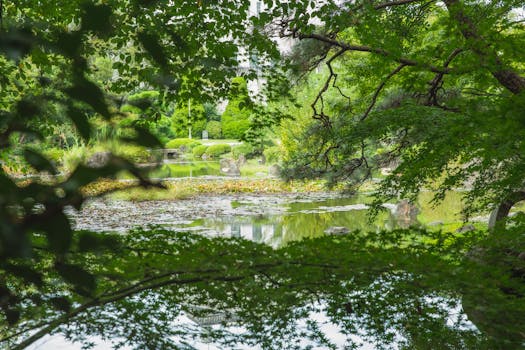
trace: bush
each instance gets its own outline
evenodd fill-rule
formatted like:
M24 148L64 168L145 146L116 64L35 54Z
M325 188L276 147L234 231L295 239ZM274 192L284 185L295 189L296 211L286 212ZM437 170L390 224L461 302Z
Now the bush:
M115 153L120 156L129 160L135 163L144 163L151 162L152 156L148 150L143 147L138 146L126 145L119 145Z
M60 164L62 163L65 151L63 149L57 148L52 148L45 150L42 152L45 157L56 165Z
M279 161L280 159L281 154L281 150L278 146L274 146L268 148L263 151L264 156L267 162L271 163L275 163Z
M242 138L251 125L250 116L252 112L251 107L252 103L249 96L246 82L242 77L233 78L230 92L230 99L221 117L222 135L226 138L238 139Z
M217 145L212 145L208 147L205 153L207 157L212 158L217 158L221 155L225 154L231 151L231 146L227 144L215 144Z
M184 138L176 138L178 139L173 139L169 141L165 144L165 148L172 149L180 149L184 147L186 150L190 150L197 146L200 146L201 144L200 142L192 139Z
M206 128L207 129L209 138L214 139L220 139L222 136L222 132L221 123L218 121L211 121L207 123Z
M64 154L62 160L63 165L64 169L68 172L73 170L77 165L85 161L87 157L88 152L85 147L74 147L67 150Z
M204 145L200 145L193 148L192 153L195 158L202 158L202 156L206 151L208 148L208 146Z
M234 146L232 149L232 154L234 159L238 159L240 155L242 155L246 158L252 158L255 154L255 150L253 146L247 143L242 143L242 144Z

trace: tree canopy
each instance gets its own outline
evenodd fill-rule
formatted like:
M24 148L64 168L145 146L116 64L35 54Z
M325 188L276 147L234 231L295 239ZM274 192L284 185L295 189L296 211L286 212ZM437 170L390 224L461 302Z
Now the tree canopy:
M374 169L395 160L399 163L393 174L384 181L378 192L382 201L399 195L414 198L420 189L430 186L438 190L437 199L442 198L446 191L463 185L466 180L474 184L467 198L467 213L501 201L523 187L521 121L523 117L523 90L525 86L523 59L523 5L519 2L509 1L484 3L471 1L332 2L327 2L307 10L310 3L298 1L282 8L280 24L284 35L298 39L301 47L307 48L308 54L290 55L300 67L308 69L316 65L326 65L326 74L311 104L316 121L304 134L305 144L289 163L289 176L325 176L332 180L353 182L371 176ZM314 25L313 17L323 25Z
M265 107L256 107L249 136L282 119L271 103L292 95L287 82L321 65L312 100L299 102L310 105L313 118L288 157L283 173L290 177L326 177L334 182L345 181L351 185L373 176L375 169L394 161L399 165L380 183L376 203L399 196L413 199L424 187L437 190L436 199L469 180L473 189L466 193L466 215L504 200L524 187L523 126L525 103L523 2L518 0L486 1L471 0L419 1L266 1L257 15L249 13L250 1L181 1L174 5L154 0L62 1L1 1L0 44L0 148L3 158L12 156L15 148L37 175L56 175L22 182L1 169L0 176L0 344L20 350L45 335L60 331L70 338L84 341L91 334L142 348L190 348L186 340L202 330L174 327L172 322L182 311L193 312L192 304L209 304L236 315L247 331L240 336L222 328L208 335L227 346L240 342L271 348L321 346L337 348L310 316L321 311L342 331L350 348L356 346L355 334L385 349L397 342L399 348L521 348L524 343L523 328L524 262L523 220L518 216L510 228L499 227L491 233L449 234L410 230L329 237L292 243L277 250L247 241L209 238L160 230L140 230L123 235L74 232L64 211L67 206L80 207L87 197L87 187L126 169L144 187L163 187L147 179L143 170L125 158L110 154L101 166L80 165L64 177L39 149L38 142L53 133L51 125L67 125L88 143L97 133L96 119L115 127L121 120L122 93L152 88L181 101L207 101L228 96L233 78L238 76L240 48L259 57L258 67L243 71L244 79L265 78ZM130 123L117 135L119 142L154 148L162 146L150 130L139 123ZM296 48L282 61L275 37L296 40ZM112 61L111 69L99 57Z

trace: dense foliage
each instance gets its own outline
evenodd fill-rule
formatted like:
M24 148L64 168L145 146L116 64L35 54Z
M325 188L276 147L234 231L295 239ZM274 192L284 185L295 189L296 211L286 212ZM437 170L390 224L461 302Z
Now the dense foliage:
M180 126L193 128L190 101L198 105L201 124L219 119L207 102L230 97L221 121L223 137L251 139L257 146L265 143L263 131L287 114L314 114L312 123L299 118L292 133L284 140L286 173L291 177L326 177L332 181L358 182L373 175L375 168L395 164L392 174L380 183L378 202L399 196L413 198L423 187L437 188L437 198L468 180L473 188L466 194L467 214L500 201L523 187L523 127L525 100L523 8L522 0L483 2L472 0L366 2L358 1L265 1L259 14L251 16L248 1L182 1L173 7L159 1L115 0L94 4L78 0L65 2L26 0L2 3L0 35L0 150L3 163L0 172L0 343L20 350L47 334L58 332L87 344L90 334L139 348L190 347L186 341L201 330L173 323L181 311L193 312L196 304L232 312L245 330L240 336L220 327L206 336L231 347L236 341L271 348L335 347L313 315L323 314L339 328L350 348L361 338L383 348L430 348L510 349L524 347L524 223L519 216L508 229L501 225L492 233L447 234L408 230L321 238L292 243L277 250L243 240L215 239L160 230L138 231L125 235L73 231L65 210L80 207L86 198L86 188L101 178L113 178L124 169L135 176L143 187L154 186L128 158L162 146L155 134L167 135L172 110L182 110ZM284 114L271 102L290 95L285 81L324 62L325 66L297 98L305 106L288 104ZM65 148L109 140L118 142L107 151L76 155L63 175L51 160ZM247 94L246 81L259 76L267 81L264 103L254 103ZM272 34L300 41L286 64L281 62ZM32 180L17 179L6 163L16 157L38 177ZM239 79L238 59L241 49L259 58L257 68L248 68ZM280 68L293 68L284 77ZM215 153L230 152L229 146Z
M518 295L524 292L519 276L523 276L523 262L515 253L525 248L520 229L499 232L489 237L477 231L461 237L451 234L405 231L370 233L355 233L345 236L328 236L290 244L277 250L241 239L213 239L191 233L177 233L158 229L151 231L140 230L124 235L115 235L80 232L74 236L70 259L98 277L93 296L72 295L68 284L50 283L45 293L36 293L20 279L10 277L10 282L19 286L21 300L31 306L23 309L19 325L12 329L2 329L2 342L20 350L49 332L63 331L70 339L79 341L92 335L137 348L178 348L200 334L229 348L239 343L260 345L264 348L304 348L309 345L336 349L335 340L323 333L323 323L329 321L340 335L338 342L351 348L365 341L380 349L402 348L411 349L508 349L519 347L525 305L517 298L508 298L500 286ZM180 324L174 321L183 311L201 318L220 311L227 320L243 326L242 332L223 327L206 330L191 324ZM40 260L46 281L57 280L56 271L48 264L54 258L46 252ZM85 251L85 243L94 240L112 244L93 251ZM502 261L499 257L510 243L516 248ZM19 267L31 266L32 261L24 260ZM473 328L464 311L480 329ZM520 267L509 271L508 262ZM60 306L60 311L52 311L52 304Z
M307 96L315 122L306 124L306 131L297 133L298 147L294 145L287 163L288 173L290 177L312 177L323 176L332 181L344 181L352 185L372 176L378 167L396 168L377 191L381 201L399 196L413 199L423 187L436 189L438 200L449 190L470 183L472 188L466 199L466 214L498 203L523 187L523 142L522 127L525 86L523 4L515 1L489 2L451 0L440 2L411 0L399 2L330 2L307 11L311 1L296 1L279 14L288 19L282 22L283 31L300 42L290 56L299 71L321 65L326 67L310 81L310 89L299 90ZM321 28L308 19L316 17Z
M242 78L232 78L232 84L229 96L229 101L221 117L221 128L223 137L230 139L239 139L244 138L246 132L250 127L251 101L248 92L246 81Z
M211 145L206 149L205 154L207 157L213 159L213 158L217 158L222 155L230 152L231 150L231 146L227 144L213 144L215 145Z

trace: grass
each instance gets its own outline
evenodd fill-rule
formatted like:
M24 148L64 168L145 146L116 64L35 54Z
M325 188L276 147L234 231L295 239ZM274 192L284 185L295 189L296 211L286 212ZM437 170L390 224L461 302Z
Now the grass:
M236 143L234 144L240 143L242 142L236 139L210 139L206 140L202 139L195 139L200 142L204 145L208 145L206 146L217 144Z
M107 192L112 192L106 195L113 199L136 201L159 200L170 200L190 198L197 195L210 194L259 193L294 193L321 192L326 190L323 181L293 181L288 183L275 179L220 179L214 180L192 179L183 179L175 181L166 181L162 182L166 189L136 187L134 182L130 181L123 181L101 180L84 188L82 192L86 195L93 196L101 195Z
M249 159L247 162L240 167L241 175L241 176L254 177L258 176L258 174L263 174L263 176L267 176L270 165L266 164L259 164L257 159Z

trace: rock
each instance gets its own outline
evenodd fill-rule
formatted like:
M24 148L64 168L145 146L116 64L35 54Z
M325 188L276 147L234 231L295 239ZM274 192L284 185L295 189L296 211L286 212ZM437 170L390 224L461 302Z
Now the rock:
M475 231L476 229L472 224L468 224L461 227L456 230L456 233L464 233L472 231Z
M271 177L280 177L281 173L281 169L282 170L280 166L276 164L272 165L271 165L268 170L268 175Z
M394 216L399 226L403 228L407 228L414 225L418 223L417 216L419 214L419 210L416 206L405 199L398 203L394 212Z
M330 227L324 231L325 234L330 235L344 235L349 233L349 229L345 227L344 227L332 226L334 227Z
M99 168L105 165L109 160L111 156L111 152L95 152L86 162L86 166L93 168Z
M427 224L427 226L431 227L436 226L440 226L444 225L444 222L442 221L434 221Z
M246 158L244 154L240 154L237 160L237 164L239 167L245 164L246 162Z
M232 159L221 159L220 162L220 170L222 174L229 176L240 176L240 171L239 166L238 166L236 161Z
M386 168L380 168L380 171L381 175L388 176L392 174L393 170L394 169L390 168L384 167Z

